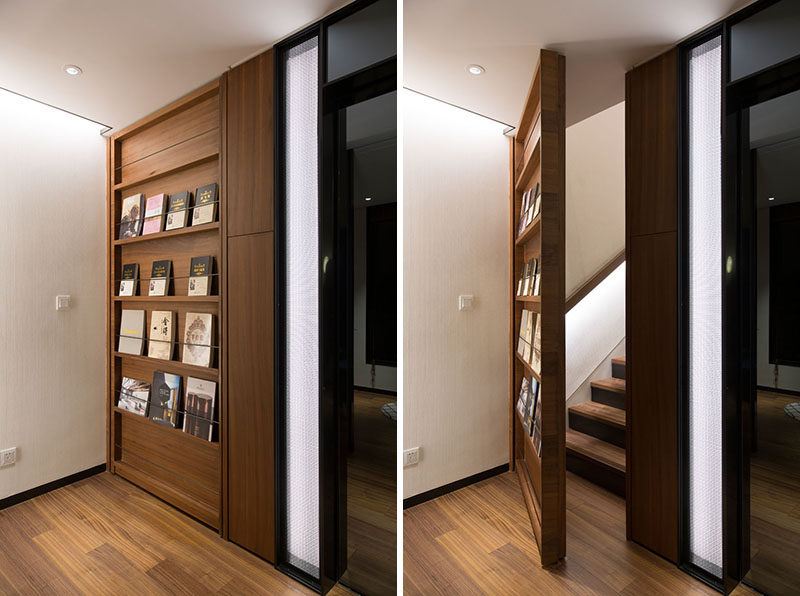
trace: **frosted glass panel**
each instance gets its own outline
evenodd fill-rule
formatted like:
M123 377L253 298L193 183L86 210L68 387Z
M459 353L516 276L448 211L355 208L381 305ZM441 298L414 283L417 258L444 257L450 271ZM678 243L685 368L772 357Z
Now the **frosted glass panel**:
M288 50L285 57L285 138L286 192L285 200L286 332L285 418L286 422L286 517L288 562L314 576L319 578L319 339L318 228L318 39L314 38Z
M721 203L722 197L721 160L721 109L722 57L721 38L716 38L691 50L688 64L689 168L689 369L689 539L690 561L715 576L721 577L722 563L722 281Z

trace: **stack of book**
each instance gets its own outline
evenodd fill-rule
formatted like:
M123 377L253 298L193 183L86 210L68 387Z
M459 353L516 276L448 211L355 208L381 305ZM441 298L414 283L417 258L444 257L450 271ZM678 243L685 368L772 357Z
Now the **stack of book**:
M189 265L188 287L187 296L207 296L211 295L214 260L213 256L191 257ZM152 263L148 287L148 296L169 296L172 277L172 260L159 260ZM120 281L118 296L137 296L139 281L139 263L130 263L122 265L122 275Z
M194 205L192 206L192 193L187 190L170 195L161 193L146 198L142 192L125 198L122 202L118 238L123 239L183 228L188 225L195 226L215 222L217 217L218 189L216 182L196 188ZM188 216L190 209L192 214L191 221Z
M540 285L540 260L537 258L531 258L528 262L523 265L519 279L516 294L518 297L525 296L538 296Z
M214 315L207 313L195 313L187 312L184 316L184 337L181 362L197 366L211 367L213 362L213 350L216 346L212 345L214 325ZM176 323L177 317L175 312L158 310L150 312L150 327L147 356L155 359L172 360L175 349ZM144 327L146 314L144 310L134 310L122 309L117 351L122 354L143 355L145 338Z
M527 228L539 214L541 207L541 201L540 184L537 182L534 188L526 190L523 194L518 225L518 237L522 235Z

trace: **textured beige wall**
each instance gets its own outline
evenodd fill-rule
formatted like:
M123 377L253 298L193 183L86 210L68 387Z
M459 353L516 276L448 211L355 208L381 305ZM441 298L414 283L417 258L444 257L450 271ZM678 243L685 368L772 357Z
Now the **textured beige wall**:
M497 123L405 90L403 94L403 320L404 330L403 393L403 448L421 447L421 463L404 469L404 499L508 462L508 344L509 224L508 171L509 141ZM474 294L474 310L458 312L458 294Z
M0 90L0 248L0 449L17 446L19 459L14 466L0 469L0 499L105 462L104 353L105 322L105 142L98 125ZM73 307L67 311L55 311L57 294L71 294Z

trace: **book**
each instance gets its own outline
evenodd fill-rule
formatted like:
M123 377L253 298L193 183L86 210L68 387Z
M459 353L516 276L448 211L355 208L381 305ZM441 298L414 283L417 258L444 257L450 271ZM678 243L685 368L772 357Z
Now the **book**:
M132 412L138 415L145 416L149 399L150 389L150 384L146 382L127 377L123 377L117 406L122 409Z
M216 392L216 382L189 377L186 381L186 389L184 405L183 432L211 441L213 437L214 423L214 412Z
M537 453L537 456L541 457L542 442L541 427L541 408L537 407L535 412L532 433L533 442Z
M167 360L171 360L174 347L175 333L175 313L170 311L152 311L150 314L150 326L148 348L148 357Z
M149 296L164 296L168 295L170 277L172 264L170 260L153 261L149 286Z
M185 323L184 341L182 359L183 363L201 366L210 367L212 359L213 321L213 315L205 313L194 313L186 312Z
M149 419L155 422L176 428L178 425L181 376L159 371L154 371L149 407Z
M520 236L525 229L526 215L528 208L530 197L530 190L528 190L523 193L521 204L520 214L518 226L518 236Z
M139 266L137 262L133 264L124 264L122 268L122 273L119 288L118 296L136 296L137 291L139 272Z
M529 391L531 398L528 402L528 410L527 414L530 420L534 420L538 405L539 392L540 386L535 377L531 374L529 384ZM530 435L533 429L533 425L532 424L528 430Z
M535 258L534 266L534 270L533 285L531 293L532 296L539 296L540 280L540 260Z
M168 211L166 216L165 231L183 228L187 226L191 197L191 192L187 190L172 194L169 199Z
M516 407L521 417L524 418L526 407L526 401L528 393L528 379L524 376L521 383L520 391Z
M188 291L188 296L206 296L210 295L213 264L213 256L206 256L204 257L192 257L190 263L190 267Z
M519 336L517 353L524 358L525 351L525 347L527 343L525 336L525 331L527 328L527 322L528 310L523 309L521 313L520 331Z
M197 188L195 195L195 200L192 215L192 226L206 224L215 221L217 209L217 184L214 183Z
M162 231L166 206L167 195L162 193L146 199L146 204L142 231L142 235L146 235L156 233Z
M142 217L144 195L140 193L123 199L121 209L119 232L118 239L124 239L139 236L141 230L143 218Z
M525 386L525 395L522 420L523 428L530 434L532 426L533 420L531 416L531 401L532 399L531 386L526 377L522 379Z
M534 371L537 375L541 375L541 317L538 317L536 322L535 329L533 332L533 348L531 351L531 359L529 362Z
M142 355L143 351L144 341L145 310L132 310L122 309L118 346L118 352L127 354Z
M538 323L539 318L536 313L532 311L528 311L528 317L526 322L527 324L525 332L526 344L526 350L523 359L530 364L532 356L532 341L534 325Z
M541 188L539 183L537 183L534 189L534 197L532 207L532 219L538 216L540 212L541 208Z

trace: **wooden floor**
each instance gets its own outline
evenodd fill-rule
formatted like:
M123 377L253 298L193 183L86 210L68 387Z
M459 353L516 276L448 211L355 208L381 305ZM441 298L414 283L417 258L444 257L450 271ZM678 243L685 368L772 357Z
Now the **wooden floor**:
M85 595L207 595L306 595L313 593L258 558L231 543L224 541L213 531L118 477L104 473L0 511L0 594ZM352 595L346 589L337 587L329 594Z
M625 500L567 472L567 558L558 565L547 569L542 568L516 474L505 473L407 510L404 514L404 594L409 595L559 595L563 594L646 595L718 594L649 551L625 540ZM739 586L734 594L752 594L750 590Z
M786 415L783 409L786 404L800 400L797 396L782 395L768 392L758 392L757 408L758 448L751 456L751 570L744 580L760 591L771 596L800 595L800 422Z
M360 593L372 596L394 596L397 592L396 582L397 552L397 489L396 472L397 468L396 445L397 423L384 415L380 409L384 404L395 401L396 397L356 391L354 403L354 438L355 448L348 460L348 560L347 569L340 581Z

